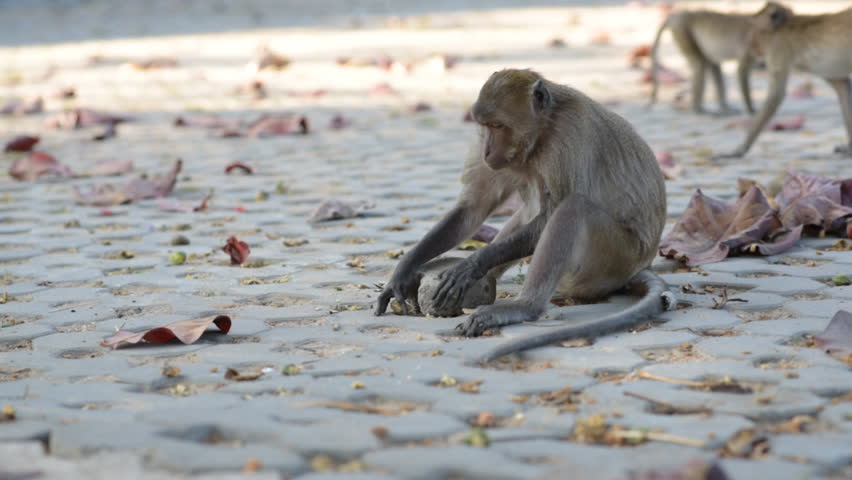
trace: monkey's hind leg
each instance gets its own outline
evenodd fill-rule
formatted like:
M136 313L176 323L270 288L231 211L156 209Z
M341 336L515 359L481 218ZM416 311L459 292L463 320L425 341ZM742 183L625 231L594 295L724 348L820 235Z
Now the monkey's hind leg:
M599 297L625 285L646 260L639 257L637 240L631 236L603 210L583 195L570 195L563 200L548 220L536 246L522 291L516 299L481 307L455 328L456 332L465 336L478 336L487 330L513 324L534 321L544 312L556 288L565 284L566 276L571 287L567 294L578 297L587 298Z
M727 102L726 89L723 74L720 65L717 63L708 63L709 68L714 81L719 107L717 115L722 116L734 115L739 113L738 109L730 107Z
M848 156L852 156L852 82L848 77L840 79L827 79L828 83L833 87L837 94L843 117L847 133L847 137L848 143L844 145L840 145L835 148L835 153L839 153Z

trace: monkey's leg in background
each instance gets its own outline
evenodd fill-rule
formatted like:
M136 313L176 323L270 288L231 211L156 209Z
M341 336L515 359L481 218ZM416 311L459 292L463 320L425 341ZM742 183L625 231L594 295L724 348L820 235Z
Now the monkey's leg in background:
M719 115L730 115L738 113L738 110L730 107L727 103L726 91L724 78L719 64L713 63L707 63L713 79L716 90L719 107Z
M544 312L557 286L570 285L566 295L588 298L599 297L625 285L641 266L643 262L638 253L637 240L630 235L602 209L583 195L570 195L561 202L549 219L536 246L522 291L517 299L481 307L455 329L464 336L478 336L488 329L535 320Z
M848 143L844 145L840 145L835 148L835 153L840 153L848 156L852 155L852 82L848 77L840 79L827 79L828 83L833 87L837 94L843 117L847 133L847 139Z

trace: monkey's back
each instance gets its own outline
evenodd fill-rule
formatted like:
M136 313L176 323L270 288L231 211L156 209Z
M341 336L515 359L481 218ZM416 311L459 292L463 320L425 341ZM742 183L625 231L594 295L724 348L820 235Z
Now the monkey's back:
M749 21L750 15L742 14L733 14L704 10L686 12L685 22L690 25L692 34L703 54L716 63L720 63L726 60L732 60L739 59L742 55L750 26Z

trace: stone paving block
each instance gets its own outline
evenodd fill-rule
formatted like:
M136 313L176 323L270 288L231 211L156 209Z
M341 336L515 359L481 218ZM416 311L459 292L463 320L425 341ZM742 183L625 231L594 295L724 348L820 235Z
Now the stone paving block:
M658 328L675 330L680 329L690 329L694 331L701 331L705 329L721 329L733 327L742 323L742 320L734 314L724 310L717 310L701 308L688 308L690 309L677 310L666 312L659 316L660 319L666 320L666 323Z
M52 425L48 422L40 421L16 420L16 421L4 424L2 429L0 429L0 443L5 442L26 442L31 441L46 442Z
M852 434L844 433L823 432L814 434L802 435L777 435L770 438L774 453L782 458L805 458L820 465L837 467L843 465L847 465L852 457L852 452L848 449L837 449L837 445L852 445Z
M775 277L767 277L756 279L756 285L753 292L757 292L772 293L787 296L800 294L825 293L829 290L825 284L811 279L785 276L779 276Z
M792 317L787 318L764 320L743 323L737 327L740 332L755 335L764 335L784 337L788 338L805 333L818 333L824 330L830 322L830 318L806 317Z
M508 460L493 450L459 446L452 447L416 448L393 448L369 453L363 457L364 462L371 466L385 469L402 478L423 479L443 478L454 476L473 478L477 477L499 479L530 478L546 471L545 467L525 464Z
M339 473L321 472L323 473L314 472L296 477L292 480L338 480L342 479L351 480L371 480L375 479L384 480L396 480L401 478L380 472L358 473Z
M131 450L144 453L153 451L160 442L156 427L133 423L116 423L88 422L82 423L54 426L50 432L48 447L52 455L65 458L79 458L104 450Z
M672 347L676 347L684 343L690 343L695 341L700 337L687 331L669 331L652 328L639 332L622 332L605 336L595 340L595 349L607 350L610 349L614 350L624 348L643 349Z
M812 317L832 317L840 310L845 310L850 311L852 308L852 301L830 299L828 300L802 300L789 302L784 305L785 309L793 313L794 315Z
M758 461L751 461L734 458L724 458L719 461L719 464L728 476L733 480L745 480L761 478L783 480L797 480L805 478L812 478L817 469L812 465L781 461L774 459L769 459Z
M157 446L150 455L148 462L153 466L177 472L194 473L201 473L215 471L241 471L246 464L254 459L259 460L262 466L262 471L274 471L281 475L298 475L306 470L306 462L298 455L292 452L271 446L263 445L222 446L165 440L160 440Z
M348 459L360 456L369 451L378 449L380 442L363 421L356 417L348 416L331 421L320 421L306 426L300 425L292 425L285 429L285 439L281 441L280 445L303 455L310 456L321 454L329 455L335 458Z

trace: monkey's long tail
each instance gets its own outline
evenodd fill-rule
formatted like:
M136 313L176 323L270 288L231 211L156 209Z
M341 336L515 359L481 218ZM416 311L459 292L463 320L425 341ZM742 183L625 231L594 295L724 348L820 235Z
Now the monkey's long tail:
M649 108L656 103L659 87L659 71L658 48L663 33L670 23L672 16L670 15L661 25L658 30L651 48L650 56L651 62L651 73L652 91L648 106Z
M675 306L675 299L664 280L648 268L640 272L631 280L630 284L639 284L645 287L645 295L635 304L622 311L597 321L591 321L586 324L559 328L546 333L510 341L492 350L479 359L478 362L488 362L509 354L547 345L557 342L581 338L596 337L610 332L623 330L637 325L650 316L654 316Z

